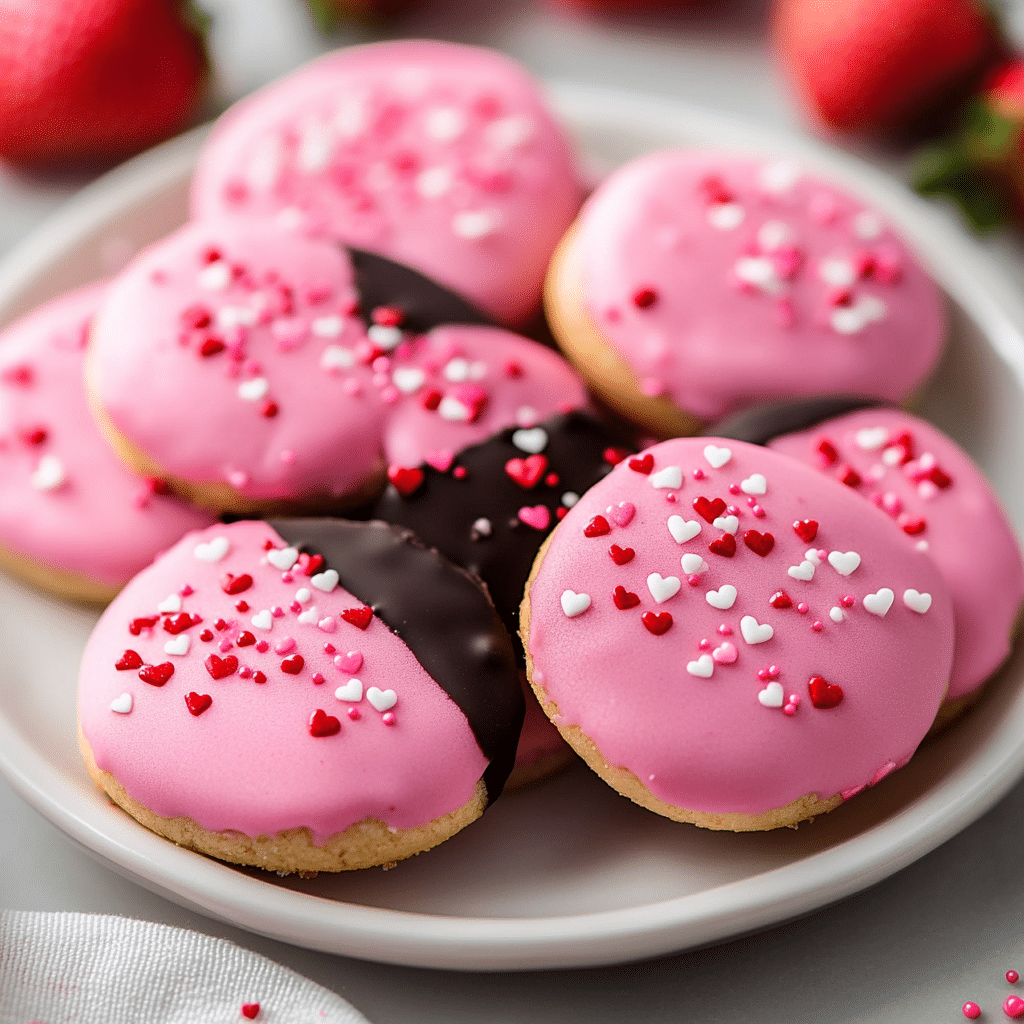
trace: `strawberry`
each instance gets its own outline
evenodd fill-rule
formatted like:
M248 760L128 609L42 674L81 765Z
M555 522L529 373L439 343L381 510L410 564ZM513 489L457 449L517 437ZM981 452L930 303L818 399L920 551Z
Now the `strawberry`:
M21 164L46 165L68 162L105 162L131 154L173 134L187 124L199 100L207 66L202 38L187 17L194 10L182 0L0 0L0 158Z
M998 50L998 38L991 18L976 0L776 0L773 18L773 38L777 56L806 104L829 127L840 130L866 131L903 126L941 103L972 78Z
M969 222L981 231L1013 218L1024 223L1024 58L1016 54L1008 58L991 72L963 111L960 125L953 135L922 153L912 174L914 187L924 195L943 195L955 202Z

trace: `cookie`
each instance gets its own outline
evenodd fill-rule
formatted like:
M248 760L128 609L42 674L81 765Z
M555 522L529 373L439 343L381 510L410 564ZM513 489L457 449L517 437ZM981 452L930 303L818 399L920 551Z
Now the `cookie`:
M446 285L505 324L522 323L538 308L546 266L554 247L576 214L581 194L568 137L548 110L530 75L504 55L483 49L435 41L399 41L347 48L321 58L237 104L219 119L200 157L192 188L192 211L197 218L226 214L275 215L409 266Z
M187 532L210 524L213 517L166 495L162 480L144 479L131 472L115 457L98 431L88 409L82 376L87 330L105 288L95 285L52 300L0 333L0 566L19 577L69 599L101 602L110 600L129 579Z
M408 532L380 524L325 519L266 522L242 521L191 534L132 581L102 616L84 652L79 687L80 745L91 776L111 798L148 827L178 843L230 862L285 872L336 871L390 863L430 848L473 821L500 791L511 768L524 711L511 642L482 589L468 574L412 541Z
M955 638L952 672L942 718L947 719L972 700L1008 655L1024 599L1024 572L1019 545L1003 508L978 467L952 440L926 421L899 410L875 408L826 419L800 432L780 434L767 442L769 447L831 475L888 514L909 544L927 553L939 568L952 596Z
M945 696L952 656L952 603L940 573L928 555L905 543L886 516L842 485L786 456L739 442L703 438L669 440L619 464L566 515L538 556L522 606L521 627L531 685L565 738L609 784L638 803L668 817L715 829L754 830L790 825L834 808L907 762L930 727Z
M845 392L900 403L920 386L940 356L945 330L945 308L940 292L887 221L854 196L791 163L701 151L669 150L644 156L619 169L593 193L553 260L546 287L546 311L559 344L597 394L616 412L659 436L685 434L756 401Z

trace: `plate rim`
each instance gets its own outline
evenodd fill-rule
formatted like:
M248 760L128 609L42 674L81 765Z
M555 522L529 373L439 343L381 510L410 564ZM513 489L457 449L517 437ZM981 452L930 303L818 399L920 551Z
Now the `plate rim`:
M459 917L362 906L266 885L259 901L246 900L252 885L263 882L171 844L83 795L0 713L0 769L17 793L95 858L138 884L181 905L269 937L321 951L394 964L442 969L493 970L582 967L625 962L708 944L789 920L862 890L917 860L981 816L1024 775L1024 737L1016 740L1010 727L1018 714L1024 721L1024 693L1018 691L988 743L961 762L941 784L886 820L834 846L773 869L697 893L613 910L539 918ZM819 167L869 198L901 227L947 290L981 328L986 340L1024 389L1024 304L985 253L939 214L882 171L806 137L755 125L683 102L638 92L554 81L549 87L556 109L576 131L622 119L679 139L702 137L723 148L780 152ZM66 250L86 240L124 210L180 180L188 172L209 127L202 127L160 146L111 171L75 195L0 261L0 309L5 309Z

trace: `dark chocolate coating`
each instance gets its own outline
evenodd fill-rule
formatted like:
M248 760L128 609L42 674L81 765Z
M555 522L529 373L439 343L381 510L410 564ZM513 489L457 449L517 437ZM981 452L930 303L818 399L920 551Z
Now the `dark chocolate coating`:
M489 801L499 796L513 767L525 711L512 641L479 583L466 572L420 544L410 531L378 522L363 523L325 517L321 519L269 519L269 523L290 546L323 556L327 566L338 572L342 586L365 603L408 647L422 666L464 713L480 748L490 762L483 776Z
M356 286L360 303L360 316L366 325L370 327L372 310L379 307L395 307L404 313L403 328L414 333L425 333L437 327L450 324L494 326L493 321L483 312L455 293L409 267L373 253L353 247L346 247L354 267Z
M814 397L784 402L757 404L707 427L701 436L725 438L765 446L776 437L808 429L827 420L866 408L878 407L883 404L874 398L850 395L835 395Z
M519 607L531 568L541 544L558 523L557 512L567 491L580 495L604 477L613 467L603 454L610 448L634 451L616 434L591 416L577 411L553 416L539 425L547 433L547 442L541 453L549 462L539 482L529 490L513 480L505 469L510 459L527 459L531 454L516 447L511 439L519 428L507 428L481 443L461 450L446 473L423 465L424 483L413 493L405 498L390 484L374 508L373 517L411 528L420 539L484 580L500 615L511 633L517 634ZM549 509L549 528L540 531L518 519L519 509L542 504ZM473 526L481 517L490 521L491 534L482 536ZM458 465L468 471L463 479L456 478L451 471ZM543 478L554 471L558 477L558 484L550 485ZM522 659L521 644L516 644L517 656Z

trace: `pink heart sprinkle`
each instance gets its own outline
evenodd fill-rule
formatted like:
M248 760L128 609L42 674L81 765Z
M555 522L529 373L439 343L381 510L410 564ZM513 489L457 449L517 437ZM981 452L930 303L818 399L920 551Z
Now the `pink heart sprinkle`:
M337 668L344 673L352 674L356 672L361 668L364 659L362 653L357 651L350 651L344 655L339 654L335 657L334 662Z
M336 621L332 616L328 616L318 621L318 626L322 631L330 633L334 632L337 627Z
M543 505L538 505L533 507L524 507L519 509L518 514L519 519L524 523L529 526L540 531L546 529L550 523L550 513L547 507Z
M712 656L715 661L722 664L733 664L737 659L738 655L736 647L731 642L725 642L718 647L712 652Z
M454 459L454 453L450 450L440 450L435 452L430 453L425 456L426 463L435 469L440 472L447 472L451 465Z
M286 654L295 649L296 644L293 638L286 636L276 643L275 648L275 652L279 654Z
M630 502L621 502L616 506L610 506L607 511L614 524L620 527L625 527L632 519L635 513L635 506Z

